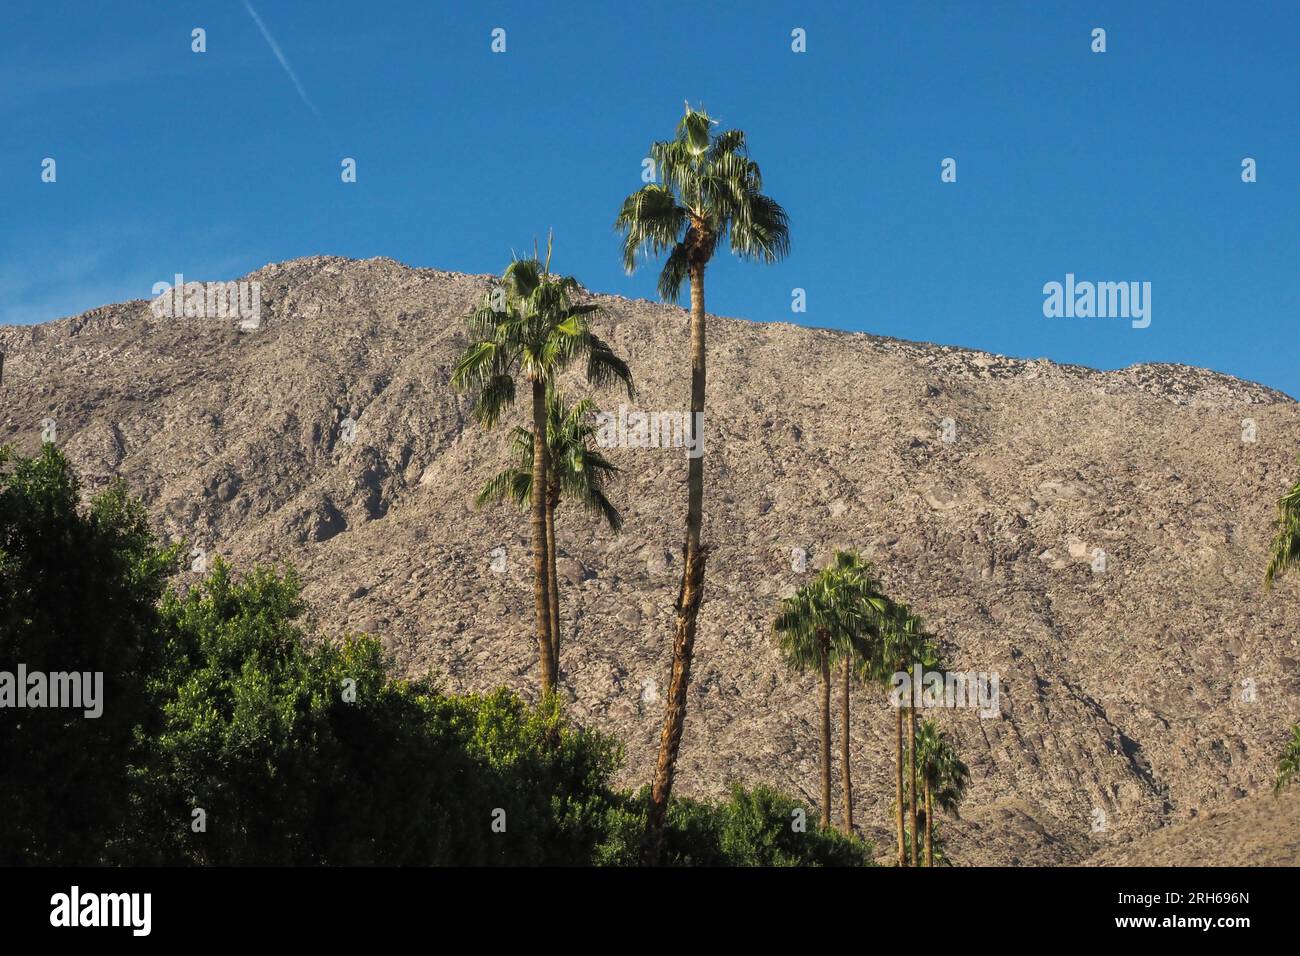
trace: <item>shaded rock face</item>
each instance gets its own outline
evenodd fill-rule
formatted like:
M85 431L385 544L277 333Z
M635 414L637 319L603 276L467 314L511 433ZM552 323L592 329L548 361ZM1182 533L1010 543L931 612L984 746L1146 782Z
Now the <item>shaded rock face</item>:
M1127 842L1118 842L1088 857L1085 863L1096 866L1295 866L1300 860L1300 788L1291 786L1276 797L1264 790L1216 807Z
M956 739L974 777L962 820L943 824L955 863L1075 863L1265 788L1288 724L1300 711L1297 581L1264 595L1260 583L1274 502L1291 478L1300 436L1300 412L1284 395L1205 370L1159 365L1104 372L856 334L711 318L705 539L712 545L678 783L682 794L721 795L728 780L765 781L812 799L817 789L815 678L787 674L769 636L776 604L845 546L869 556L891 594L913 604L939 636L954 669L999 675L998 710L986 718L969 708L933 712ZM470 422L468 398L448 388L453 363L465 343L463 317L490 286L491 278L408 268L390 260L311 258L261 268L262 327L240 332L236 321L159 318L137 301L34 327L1 327L0 440L34 452L46 417L92 492L119 475L147 504L160 532L238 563L289 561L302 569L310 611L325 634L364 629L382 637L402 672L438 671L452 690L508 685L532 695L536 674L526 517L506 507L474 511L473 494L504 460L506 427L485 435ZM626 517L619 537L573 505L559 511L565 680L575 717L626 741L625 785L650 779L666 687L684 516L687 457L682 448L612 448L623 475L611 493ZM632 365L639 389L632 409L678 413L688 406L687 314L675 307L598 295L598 329ZM883 689L858 689L852 726L857 821L884 851L890 838L892 718ZM610 410L627 398L599 396Z

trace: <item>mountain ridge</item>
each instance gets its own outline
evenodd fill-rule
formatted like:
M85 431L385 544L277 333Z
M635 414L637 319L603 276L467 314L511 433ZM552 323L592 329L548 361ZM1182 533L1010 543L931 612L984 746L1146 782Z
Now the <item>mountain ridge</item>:
M1213 369L1172 362L1145 362L1114 369L1099 369L1081 364L1057 362L1046 357L1026 358L1006 355L977 348L880 335L874 333L776 320L752 320L741 317L710 313L710 317L783 328L802 329L851 336L860 336L873 342L940 350L1010 363L1014 366L1047 366L1065 371L1104 376L1125 376L1147 371L1170 371L1201 382L1207 378L1250 388L1275 400L1295 402L1294 398L1279 389ZM392 257L380 256L362 259L330 255L326 256L304 256L276 263L269 263L233 279L223 280L189 278L195 282L222 281L235 282L254 279L268 269L279 270L293 266L358 265L373 263L396 267L413 273L452 279L464 279L491 283L499 277L490 273L471 273L408 265ZM147 306L152 299L140 298L102 305L74 315L56 317L41 323L0 324L0 333L6 329L43 328L65 322L82 323L122 307ZM596 292L580 285L582 293L602 300L634 305L659 306L665 304L657 300Z

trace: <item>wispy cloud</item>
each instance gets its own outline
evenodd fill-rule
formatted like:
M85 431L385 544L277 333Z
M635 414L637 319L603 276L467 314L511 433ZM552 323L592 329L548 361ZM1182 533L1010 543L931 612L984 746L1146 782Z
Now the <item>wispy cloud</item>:
M272 36L260 17L248 0L243 0L243 4L296 89L300 97L307 106L323 123L325 119L310 98L298 76L279 45Z
M108 304L151 297L154 282L171 281L177 271L196 281L236 278L266 261L255 253L233 254L228 249L237 244L234 232L222 226L211 233L212 245L203 249L180 252L160 240L154 224L86 223L76 236L62 237L57 244L0 244L0 325L37 323L77 314Z

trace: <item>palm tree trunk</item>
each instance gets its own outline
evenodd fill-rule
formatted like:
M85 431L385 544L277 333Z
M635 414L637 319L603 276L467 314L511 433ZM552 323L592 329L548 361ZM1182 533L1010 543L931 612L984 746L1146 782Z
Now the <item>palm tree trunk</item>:
M933 826L932 793L928 778L925 784L924 798L926 831L925 836L925 866L933 867Z
M910 786L909 791L909 807L911 842L910 849L911 865L915 867L918 863L919 851L919 835L917 831L918 816L917 807L916 746L915 742L916 730L916 716L914 707L908 707L909 723L908 737Z
M853 802L851 776L850 747L850 660L846 654L843 664L843 676L841 706L841 752L843 800L842 830L847 837L853 835Z
M831 824L831 727L830 709L831 694L828 638L824 633L819 635L820 645L820 672L819 687L820 735L821 801L820 823L823 828L829 828Z
M677 606L672 668L648 817L647 862L657 866L662 856L664 827L686 715L687 696L699 608L703 597L705 553L701 546L704 483L702 422L705 405L706 364L704 264L698 263L690 266L691 298L691 435L694 450L688 464L688 508L683 573Z
M547 581L548 557L546 522L546 495L548 470L547 451L547 415L544 383L535 379L532 384L534 437L531 500L531 524L534 576L535 618L535 634L539 650L541 691L544 697L554 692L556 679L551 640L551 622Z
M549 605L551 654L556 680L560 678L560 621L555 522L555 511L558 505L558 495L553 488L547 495L546 522L546 538L548 557L548 601Z
M905 850L904 803L903 774L903 711L901 705L896 708L896 749L895 760L897 853L897 866L902 867L907 865Z

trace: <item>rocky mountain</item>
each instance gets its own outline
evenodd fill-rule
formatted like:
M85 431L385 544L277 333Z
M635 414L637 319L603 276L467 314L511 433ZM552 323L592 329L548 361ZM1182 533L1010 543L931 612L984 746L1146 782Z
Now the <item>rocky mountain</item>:
M1273 760L1300 708L1300 583L1286 580L1268 595L1260 583L1275 499L1294 476L1300 411L1286 395L1206 370L1160 364L1107 372L867 335L719 318L710 324L705 538L712 546L678 792L717 796L731 778L816 797L815 680L786 673L769 633L776 604L841 545L869 555L891 594L910 602L939 635L953 668L998 676L998 711L984 717L971 708L936 711L973 770L964 819L945 823L950 855L958 864L1116 862L1155 831L1209 818L1270 785ZM504 460L505 428L484 434L470 421L468 398L449 389L450 369L465 341L463 318L493 279L406 267L394 261L316 257L267 266L244 278L259 283L260 323L242 330L238 319L166 318L138 300L35 326L1 327L0 440L34 452L46 432L68 453L92 490L120 475L147 504L161 533L242 565L283 560L301 569L312 614L324 634L360 630L380 635L403 672L437 671L455 691L509 685L531 695L536 682L526 518L507 508L474 511L473 494ZM678 581L687 459L682 448L624 448L609 452L624 471L613 493L627 520L621 536L567 506L558 515L565 633L562 667L573 714L626 742L625 785L648 782L654 762ZM597 328L633 366L637 396L598 395L605 408L680 413L688 404L687 314L677 307L600 295ZM857 820L884 852L890 844L892 713L881 690L857 690L852 724Z

